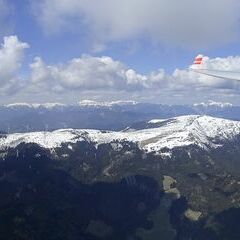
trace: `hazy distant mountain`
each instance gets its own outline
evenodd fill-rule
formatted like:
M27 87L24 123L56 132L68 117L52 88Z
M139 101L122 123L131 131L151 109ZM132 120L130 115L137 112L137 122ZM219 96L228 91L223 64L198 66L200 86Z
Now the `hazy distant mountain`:
M62 128L71 128L84 129L88 128L95 129L120 130L125 128L134 123L150 120L156 118L168 118L185 115L197 114L236 120L240 120L240 107L225 103L220 103L210 102L184 106L172 105L165 105L145 103L138 103L129 101L107 102L97 102L86 100L76 104L68 105L58 103L38 104L29 104L25 103L11 104L0 106L0 130L4 132L20 132L33 131L52 130Z
M2 218L0 220L0 232L3 239L40 239L72 239L90 239L95 240L104 239L137 239L141 240L156 239L162 236L164 240L206 239L210 240L235 239L239 238L240 196L240 179L239 175L240 167L239 157L240 153L240 122L198 115L192 115L166 119L155 119L132 125L122 131L115 131L63 129L50 132L39 132L11 134L2 134L0 140L0 210Z

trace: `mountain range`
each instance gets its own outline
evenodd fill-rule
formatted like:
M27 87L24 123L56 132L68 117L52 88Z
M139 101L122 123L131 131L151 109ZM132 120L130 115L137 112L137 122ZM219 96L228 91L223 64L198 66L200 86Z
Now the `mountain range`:
M0 223L0 233L3 239L97 239L128 239L145 240L152 239L181 240L190 239L203 240L238 239L239 235L240 201L240 164L239 160L240 150L240 122L202 115L189 115L180 117L158 118L133 123L121 131L84 129L60 129L53 131L39 131L23 133L1 134L0 141L0 203L1 218Z
M240 107L227 103L221 103L210 101L206 103L202 103L191 105L166 105L146 103L140 103L129 101L105 102L98 102L87 100L85 100L78 103L69 105L58 103L37 104L19 103L9 104L0 106L0 124L1 128L0 131L9 133L53 130L65 128L69 128L84 129L88 128L92 129L109 130L121 130L135 123L146 121L157 118L169 118L187 115L205 115L233 120L240 120Z

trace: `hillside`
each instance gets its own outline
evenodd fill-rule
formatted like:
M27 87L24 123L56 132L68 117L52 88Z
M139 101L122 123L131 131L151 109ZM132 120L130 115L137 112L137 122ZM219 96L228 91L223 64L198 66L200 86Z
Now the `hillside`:
M238 220L240 216L240 180L239 176L240 166L239 158L240 152L240 122L198 115L192 115L166 119L155 119L130 126L122 131L109 131L82 129L63 129L50 132L37 132L2 134L0 140L0 210L2 217L0 221L0 233L3 238L14 239L47 239L87 239L91 240L108 239L135 239L142 240L155 239L160 236L167 240L204 239L212 240L235 239L239 236Z

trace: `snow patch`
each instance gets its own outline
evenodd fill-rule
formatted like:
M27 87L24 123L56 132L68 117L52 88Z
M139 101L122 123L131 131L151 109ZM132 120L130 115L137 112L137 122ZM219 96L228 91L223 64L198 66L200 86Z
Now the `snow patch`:
M160 123L166 121L166 119L153 119L149 121L148 122L148 123L153 124Z

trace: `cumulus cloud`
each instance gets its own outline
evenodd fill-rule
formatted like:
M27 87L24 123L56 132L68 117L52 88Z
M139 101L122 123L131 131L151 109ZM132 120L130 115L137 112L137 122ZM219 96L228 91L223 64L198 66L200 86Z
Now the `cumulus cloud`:
M9 37L5 37L0 49L0 85L1 89L0 93L2 94L15 88L21 84L19 77L19 73L18 70L20 69L24 55L24 50L30 46L26 43L22 42L16 37L18 36L7 36Z
M204 72L208 73L209 74L214 74L221 77L221 78L212 77L208 77L204 75L198 75L200 80L203 84L215 87L235 88L236 87L240 84L235 82L237 81L232 81L228 79L224 79L224 77L228 77L234 79L239 79L240 81L240 57L238 56L229 56L225 58L217 58L211 59L207 56L203 56L202 64L200 65L191 66L191 68L196 69L200 68Z
M32 3L33 10L38 21L46 33L59 32L70 30L77 32L79 31L90 34L101 43L115 41L133 39L141 37L146 37L155 42L183 47L204 47L214 45L214 46L228 43L238 39L239 35L240 1L236 0L221 1L217 0L204 0L200 1L196 0L176 0L172 1L166 0L101 0L34 0Z
M190 92L188 93L199 92L204 93L208 91L223 91L230 90L235 92L239 90L240 85L240 81L234 81L228 79L213 77L205 75L195 72L188 68L184 69L180 69L176 68L172 74L164 74L163 77L164 81L161 82L161 89L165 89L170 90L174 92ZM230 56L226 58L217 58L211 59L207 57L204 57L204 63L200 68L219 71L235 71L235 76L240 80L240 56ZM150 75L154 78L153 74Z
M50 88L53 90L65 90L69 89L72 90L76 89L81 90L112 89L127 90L137 90L145 88L150 88L164 80L165 75L164 71L160 69L159 71L151 73L148 75L143 75L138 73L132 69L127 68L124 64L109 57L94 57L85 55L80 58L73 59L66 64L54 65L46 65L41 58L35 58L35 61L30 65L31 71L31 81L36 86Z
M138 73L136 70L130 68L123 63L106 56L100 57L95 57L88 55L84 55L78 58L74 58L67 62L54 65L50 65L37 56L29 66L29 74L21 78L20 73L25 51L30 46L26 43L22 42L15 36L5 37L0 49L0 95L11 96L17 96L18 100L38 98L38 99L48 101L59 99L63 101L74 96L92 96L104 99L104 98L113 99L124 97L136 100L165 102L172 103L181 101L181 103L192 101L191 98L200 101L211 99L218 100L225 97L229 102L232 99L240 99L240 82L233 81L206 76L186 69L177 69L171 73L167 73L162 69L145 74ZM204 60L206 67L213 69L233 71L240 71L240 56L230 56L226 58L219 58L211 59L205 56Z
M172 103L193 101L197 99L198 101L212 99L225 98L229 100L229 97L237 99L240 97L240 82L233 81L206 76L186 69L177 69L171 74L166 73L163 69L153 71L148 74L139 74L136 70L129 68L124 64L109 57L94 57L87 55L73 59L68 62L57 65L48 65L40 58L35 58L34 62L30 65L31 71L28 89L29 93L34 91L38 94L42 92L52 97L52 94L64 96L64 100L70 97L66 95L74 92L74 95L78 95L92 96L100 98L113 98L125 96L132 99L148 101L154 101L154 99L162 102L166 101ZM215 68L221 70L236 70L239 65L240 57L236 56L237 57L217 58L213 59L205 58L207 65L211 68Z
M240 72L240 56L229 56L225 58L218 58L210 59L209 57L205 56L203 58L203 67L207 69L212 69L226 71L236 71Z

